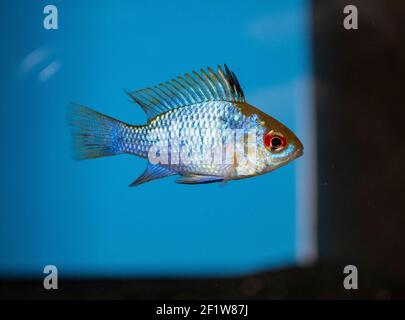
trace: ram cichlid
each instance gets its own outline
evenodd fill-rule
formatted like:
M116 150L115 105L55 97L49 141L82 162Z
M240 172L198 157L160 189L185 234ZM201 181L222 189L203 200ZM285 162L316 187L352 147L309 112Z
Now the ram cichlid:
M187 184L196 184L235 180L264 174L290 162L303 154L303 145L291 130L275 119L245 101L244 93L234 73L224 64L224 69L218 65L217 73L210 68L179 77L153 87L127 93L145 112L148 118L147 125L131 125L102 114L84 106L73 104L68 108L68 121L72 129L73 155L75 159L87 159L122 154L132 154L148 160L147 169L130 186L135 186L156 179L177 174L180 178L175 182Z

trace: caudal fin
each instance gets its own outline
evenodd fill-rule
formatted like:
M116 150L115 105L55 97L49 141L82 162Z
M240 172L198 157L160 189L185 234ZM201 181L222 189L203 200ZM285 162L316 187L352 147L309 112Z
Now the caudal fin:
M72 104L68 107L67 114L67 120L71 128L72 142L72 155L74 159L81 160L110 156L122 153L120 146L120 142L122 135L122 130L125 125L123 122L102 114L87 107L76 104Z

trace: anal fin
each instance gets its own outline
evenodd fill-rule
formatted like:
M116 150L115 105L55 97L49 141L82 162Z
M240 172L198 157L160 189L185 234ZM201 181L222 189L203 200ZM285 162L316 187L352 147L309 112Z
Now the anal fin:
M128 186L132 187L137 186L144 183L157 179L163 178L169 176L175 175L178 173L174 171L157 164L157 165L152 164L148 163L147 167L143 173L135 180Z
M187 176L182 176L181 179L176 180L177 183L182 184L204 184L211 183L220 182L224 180L224 178L219 176L213 176L195 175L191 175Z

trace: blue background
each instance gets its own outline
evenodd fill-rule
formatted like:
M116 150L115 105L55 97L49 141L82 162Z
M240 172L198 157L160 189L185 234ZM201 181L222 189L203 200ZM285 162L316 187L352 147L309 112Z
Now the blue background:
M0 134L1 151L0 272L2 277L21 276L41 276L44 265L55 264L61 276L178 276L232 275L296 263L300 248L297 244L297 191L297 171L303 158L264 176L229 183L224 187L218 184L193 186L175 184L172 177L133 188L126 187L147 167L145 161L129 155L78 162L71 160L69 131L65 121L66 106L71 102L77 102L132 124L142 124L147 120L140 107L130 102L122 89L138 89L156 84L193 70L226 62L237 75L245 92L247 100L295 130L307 149L311 141L304 141L309 97L306 78L310 77L310 40L309 9L307 1L234 1L53 1L59 12L59 30L45 30L43 26L43 8L50 2L38 1L1 1L0 104L1 119Z

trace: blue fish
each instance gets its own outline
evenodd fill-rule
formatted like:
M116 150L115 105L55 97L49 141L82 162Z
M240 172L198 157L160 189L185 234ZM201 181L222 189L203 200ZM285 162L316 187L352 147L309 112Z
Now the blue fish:
M133 101L145 111L148 119L146 125L131 125L113 118L81 105L73 104L68 107L67 119L71 129L74 158L80 160L123 154L131 154L148 160L147 169L129 186L136 186L149 181L174 175L179 176L178 183L191 184L222 182L257 176L274 170L290 162L303 154L303 145L293 132L280 122L246 102L244 93L235 74L225 65L217 67L217 73L211 68L186 74L159 85L127 93Z

